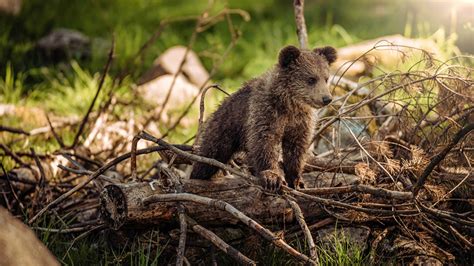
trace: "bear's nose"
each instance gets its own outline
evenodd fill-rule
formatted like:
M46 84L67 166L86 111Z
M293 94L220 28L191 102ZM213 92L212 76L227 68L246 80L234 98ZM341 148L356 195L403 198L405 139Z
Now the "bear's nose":
M322 99L324 105L327 105L332 102L332 98L328 96L323 96Z

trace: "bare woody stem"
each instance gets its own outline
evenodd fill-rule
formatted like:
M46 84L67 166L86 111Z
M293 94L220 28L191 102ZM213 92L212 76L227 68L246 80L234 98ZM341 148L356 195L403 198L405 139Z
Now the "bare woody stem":
M184 261L185 255L186 241L188 224L186 220L186 216L184 207L180 204L178 206L178 213L180 224L180 235L178 247L177 257L176 266L182 266Z
M12 133L17 134L21 134L29 136L30 134L31 133L19 128L15 128L2 125L0 125L0 132L4 132L3 131Z
M412 198L412 192L406 192L390 190L382 188L365 185L357 184L357 185L334 187L315 188L301 189L300 191L308 194L319 195L327 195L347 193L356 192L367 193L378 197L390 199L407 200Z
M293 210L295 218L296 218L304 234L309 248L310 258L315 261L318 266L319 264L319 259L317 253L317 248L313 238L305 220L301 209L297 203L293 200L292 200L287 197L287 200Z
M307 49L308 43L308 37L307 32L304 15L304 0L294 0L294 10L296 23L297 37L298 35L299 44L301 49Z
M71 145L70 148L74 148L78 144L81 133L82 134L86 124L88 121L90 114L101 91L112 62L114 56L115 46L115 40L113 37L112 41L111 48L109 52L107 62L105 66L99 81L99 84L95 95L82 121Z
M217 89L222 92L229 96L229 94L225 91L217 84L212 84L204 89L201 94L200 105L200 110L198 124L198 129L195 138L195 144L199 143L199 138L201 133L203 129L204 119L205 99L206 92L210 89L213 88Z
M194 220L187 216L186 217L186 222L189 223L191 229L196 233L208 240L212 243L218 248L241 264L244 265L256 265L256 263L228 244L218 236L211 231L198 224Z

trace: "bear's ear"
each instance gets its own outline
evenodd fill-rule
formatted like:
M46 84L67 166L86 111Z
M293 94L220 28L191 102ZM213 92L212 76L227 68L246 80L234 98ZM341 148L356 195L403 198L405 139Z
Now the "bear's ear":
M298 58L300 54L300 50L296 47L291 45L284 48L280 51L279 58L279 65L284 68L288 67L288 66Z
M314 52L325 57L329 64L331 64L336 61L337 57L337 54L336 49L330 46L326 46L321 48L316 48L312 51Z

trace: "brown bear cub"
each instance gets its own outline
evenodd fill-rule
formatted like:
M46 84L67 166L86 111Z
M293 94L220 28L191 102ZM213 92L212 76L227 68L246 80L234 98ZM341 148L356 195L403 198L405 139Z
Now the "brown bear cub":
M314 125L313 110L328 104L332 101L331 95L328 89L329 65L336 60L336 50L332 47L317 48L313 50L301 50L293 46L287 46L280 51L278 64L271 70L259 77L249 81L238 91L227 98L205 124L196 147L196 154L206 157L215 159L223 163L227 163L235 152L242 151L247 152L247 162L253 175L262 178L265 188L273 191L279 190L281 185L286 183L292 188L300 186L300 179L313 132ZM218 168L200 163L195 163L191 175L191 179L209 179L217 172ZM282 153L284 178L279 164L280 153Z

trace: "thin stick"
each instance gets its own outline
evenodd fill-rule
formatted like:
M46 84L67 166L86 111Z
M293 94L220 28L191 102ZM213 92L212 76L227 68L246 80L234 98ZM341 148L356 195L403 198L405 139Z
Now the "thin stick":
M58 167L59 168L65 171L77 174L79 176L71 178L72 179L65 180L61 183L68 183L68 181L71 181L76 179L80 177L81 176L94 174L92 173L95 173L82 167L79 169L75 169L59 164ZM102 175L98 176L102 179L113 184L115 184L120 183L120 182L102 174Z
M319 229L327 225L334 223L336 220L336 219L332 217L329 217L309 226L308 227L310 231ZM289 235L286 235L286 239L291 240L289 239L293 239L300 235L303 232L299 231Z
M187 228L186 214L185 213L184 206L181 205L183 204L179 204L178 207L178 212L180 224L180 234L178 248L176 266L182 266L184 261L186 244Z
M189 53L196 40L199 33L202 25L205 19L208 15L208 10L212 7L209 5L201 14L197 20L194 29L190 38L187 46L186 46L184 54L176 71L177 72L173 74L173 78L165 96L164 102L160 104L160 108L158 112L156 112L156 117L153 113L144 123L143 128L146 128L149 124L154 118L161 119L161 117L171 97L171 94L175 86L178 76L182 73L184 65L186 64Z
M11 182L9 175L9 174L5 169L2 163L0 161L0 166L7 180L7 182L11 191L13 196L18 203L23 212L24 212L25 208L21 201L19 200L18 196L15 191L15 190L12 185Z
M14 152L8 148L5 144L1 143L0 144L0 149L4 150L5 154L9 155L13 160L22 166L30 168L30 166L22 161L22 159Z
M470 249L473 250L474 248L474 244L473 244L468 240L460 233L453 227L451 226L449 226L450 231L466 246Z
M44 169L40 161L33 148L31 146L30 150L32 154L39 171L40 174L39 187L42 188L44 187L44 184L46 180L46 178L45 174Z
M455 217L448 212L436 209L430 208L426 206L416 199L415 202L417 205L419 207L424 211L427 213L439 218L456 222L458 224L466 226L466 230L469 226L470 227L469 229L470 231L473 226L474 228L474 221L470 220L467 220Z
M300 47L302 49L307 49L308 43L308 37L307 32L304 15L304 0L294 0L293 4L294 6L294 10L296 23L297 33L298 38Z
M198 33L198 29L200 25L201 21L201 19L199 19L196 25L196 29L194 30L188 45L186 48L184 55L181 61L177 71L174 74L172 81L169 87L163 103L160 104L160 108L158 113L156 114L157 119L161 119L161 117L171 97L172 91L174 90L175 84L179 75L180 75L185 64L187 60L187 57L196 39ZM144 129L152 120L152 119L148 119L144 125Z
M304 189L300 189L300 191L306 193L311 194L322 195L337 194L355 192L367 193L376 196L383 198L392 199L407 200L412 198L412 192L403 192L390 190L382 188L365 185L359 184L360 185L355 185L336 187L312 188Z
M45 115L49 126L54 137L62 149L63 147L64 149L65 145L62 139L56 132L51 122L48 114Z
M79 129L74 138L74 140L71 146L69 147L74 148L77 144L79 140L79 138L83 131L86 123L88 122L88 119L98 97L101 91L106 77L110 68L112 60L114 55L115 45L115 38L112 38L112 43L111 48L109 52L107 62L100 78L98 88L94 97L81 123Z
M54 233L64 233L64 234L81 232L90 230L91 228L90 224L89 226L76 227L60 229L50 228L38 227L34 227L31 229L42 231ZM91 227L94 229L98 229L95 227L103 228L106 226L103 224L98 224L94 226Z
M53 154L59 154L64 156L65 155L76 157L76 158L88 163L92 164L98 167L100 167L104 164L103 163L90 158L84 156L79 154L65 151L59 151L61 152L56 152Z
M204 89L201 94L200 105L200 110L198 124L198 128L197 132L195 136L195 142L193 143L198 143L199 137L202 131L204 117L205 101L205 96L208 90L212 88L215 88L229 96L229 94L225 91L217 84L212 84Z
M4 179L8 181L8 180L17 182L30 185L36 186L38 183L29 179L12 175L8 175L8 177L5 173L3 176L0 176L1 179L6 178Z
M25 131L22 129L16 128L0 125L0 132L2 132L3 131L17 134L21 134L29 136L30 134L30 133Z
M288 202L293 210L294 211L294 215L298 222L305 236L309 248L310 258L315 261L318 266L319 264L319 260L317 252L317 248L310 231L305 220L302 212L301 209L298 204L294 201L286 197Z
M35 152L33 147L31 147L30 150L39 171L40 177L38 184L38 186L35 186L35 189L37 197L35 197L34 206L38 203L43 201L45 195L44 190L46 180L46 176L44 170L44 169L38 157Z
M474 129L474 123L470 123L458 131L455 136L449 144L439 153L434 157L425 169L415 185L413 189L413 197L416 197L420 189L424 184L427 178L434 169L446 156L452 148L454 148L460 140L472 130Z
M420 213L416 210L390 210L372 209L360 207L345 203L334 200L319 197L311 195L306 194L302 192L283 186L283 189L288 192L294 196L301 198L305 198L322 204L351 209L358 211L367 213L371 214L394 215L401 214L410 215L414 215Z
M296 258L304 262L316 265L316 262L311 259L290 246L283 240L275 235L269 230L265 228L255 221L231 205L223 201L209 198L187 193L178 193L176 194L166 194L152 195L143 199L143 204L149 204L155 202L184 201L189 201L206 205L221 210L226 211L254 230L267 240Z
M137 177L136 162L136 152L138 143L140 139L139 137L135 136L132 141L131 150L131 179L132 181L136 181Z
M186 215L186 220L189 224L193 231L200 235L204 238L208 240L212 243L218 248L230 256L238 262L243 265L256 265L256 263L228 244L218 236L211 231L205 228L198 224L194 220L187 216Z
M55 128L62 127L72 126L78 124L79 122L80 121L76 118L71 118L66 121L56 123L52 123ZM47 133L51 131L51 127L48 125L49 126L45 126L33 129L29 131L30 135L33 136Z

